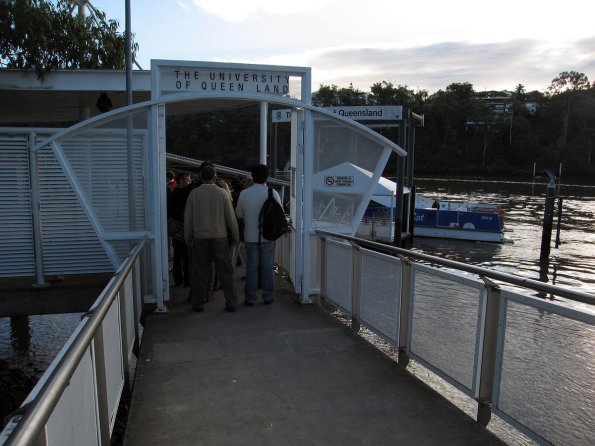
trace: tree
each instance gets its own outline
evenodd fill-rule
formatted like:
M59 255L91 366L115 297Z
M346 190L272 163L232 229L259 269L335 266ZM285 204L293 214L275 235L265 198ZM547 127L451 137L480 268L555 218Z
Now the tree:
M548 91L552 96L562 96L564 104L563 111L563 131L561 149L566 145L568 137L568 127L570 116L572 100L577 91L586 90L590 89L590 84L588 78L585 74L574 71L564 71L555 78L553 79Z
M322 107L326 107L335 106L339 105L338 98L338 86L336 85L327 86L323 85L320 85L319 90L313 94L312 99L313 104Z
M417 92L410 89L405 85L394 86L391 82L382 81L371 86L371 93L368 100L371 105L400 105L418 113L423 113L424 104L428 97L427 90L417 90Z
M335 85L327 86L321 85L318 91L313 94L312 100L313 104L321 107L344 106L366 105L366 94L358 89L354 88L351 82L348 88L339 88Z
M118 32L119 23L115 20L106 20L105 14L88 4L91 14L87 15L80 14L72 15L80 2L76 0L60 0L53 2L46 0L0 0L0 66L25 70L33 69L41 80L50 70L61 69L93 69L97 68L120 69L125 68L126 42L125 35ZM133 43L133 55L138 49L138 44Z

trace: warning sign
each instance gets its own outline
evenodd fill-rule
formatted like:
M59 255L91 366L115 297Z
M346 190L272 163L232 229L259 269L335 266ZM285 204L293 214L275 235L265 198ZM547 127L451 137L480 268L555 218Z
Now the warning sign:
M324 182L326 187L354 187L354 176L326 176Z

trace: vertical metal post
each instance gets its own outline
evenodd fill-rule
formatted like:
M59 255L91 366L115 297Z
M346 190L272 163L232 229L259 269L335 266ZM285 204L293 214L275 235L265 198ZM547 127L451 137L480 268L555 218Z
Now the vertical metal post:
M263 100L260 104L260 163L267 165L267 133L268 103Z
M486 278L483 279L486 285L486 302L483 316L482 331L480 342L482 342L479 357L478 380L478 384L476 388L476 399L478 402L477 417L477 421L486 427L491 418L492 398L495 382L496 361L500 319L502 316L500 310L501 306L500 287Z
M167 203L165 173L166 160L165 147L165 112L164 105L154 105L151 109L150 131L153 149L151 154L150 171L149 178L155 179L149 183L149 194L151 205L151 228L154 232L153 251L150 257L151 265L151 272L153 276L153 291L156 302L156 313L166 312L165 300L169 299L169 283L168 250L166 203Z
M40 210L39 191L39 177L37 152L32 150L35 144L36 136L36 132L30 132L28 138L29 169L30 173L31 203L33 234L36 280L35 287L45 287L49 285L45 281L43 258L43 247Z
M320 251L319 252L320 268L319 272L320 276L320 291L319 300L320 306L324 308L326 304L326 297L325 299L326 291L326 267L327 263L326 258L326 236L319 236L320 243L319 246Z
M409 327L412 290L412 262L405 257L399 256L402 267L402 280L400 300L399 325L398 342L398 348L399 352L398 357L398 364L405 368L409 362L408 348L409 336Z
M92 344L97 387L98 428L98 439L101 445L109 445L111 442L109 428L109 407L107 399L107 387L106 368L103 337L103 325L100 325L95 334Z
M134 319L134 334L133 353L138 357L140 350L140 335L138 325L140 321L142 312L142 290L140 278L141 253L137 258L132 269L132 300Z
M397 184L396 203L394 219L394 229L393 246L401 247L403 222L403 208L404 188L405 168L406 170L405 161L402 156L399 156L397 162ZM401 120L399 124L399 128L398 143L400 147L403 147L405 140L405 126L403 121Z
M550 253L551 236L553 221L553 216L555 189L555 183L553 179L551 179L548 184L547 189L544 218L541 247L540 259L548 258Z
M361 272L361 259L362 255L360 246L352 242L351 241L352 251L352 284L351 291L352 289L351 304L351 327L354 332L358 333L360 329L361 325L359 318L360 318Z
M118 292L119 308L120 335L121 341L122 361L125 378L125 385L129 384L128 378L129 364L129 356L130 354L128 338L128 328L127 330L128 322L127 305L132 305L133 296L128 294L126 291L126 283L133 278L129 275L124 281Z
M310 263L312 254L311 249L310 237L312 228L312 199L313 195L312 188L313 162L314 132L314 119L311 111L306 110L304 116L304 129L303 152L304 167L303 172L303 187L302 204L303 226L302 251L302 294L301 299L302 303L310 303L309 296L311 285Z
M270 155L270 176L276 179L277 169L277 153L278 149L277 144L278 143L277 138L277 130L278 124L276 123L273 124L269 122L271 131L270 132L271 136L270 140L271 144ZM268 118L270 121L270 116Z
M127 119L127 170L128 192L129 224L129 231L136 231L136 205L134 181L134 158L133 135L133 118L130 114ZM132 94L132 69L131 26L131 11L130 0L125 0L125 34L126 56L125 65L126 63L126 85L127 105L132 105L133 101Z

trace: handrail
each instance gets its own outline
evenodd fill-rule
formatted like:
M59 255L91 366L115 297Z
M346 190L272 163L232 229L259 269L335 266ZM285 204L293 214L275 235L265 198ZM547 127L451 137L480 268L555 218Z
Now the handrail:
M353 242L359 245L368 247L387 252L430 262L436 264L457 269L477 275L532 289L538 291L552 294L566 298L570 300L585 303L591 305L595 305L595 295L580 291L549 284L542 282L480 267L416 252L402 248L387 245L337 233L321 230L315 230L316 234L329 236Z
M48 378L5 443L5 446L33 444L51 415L65 389L66 389L80 361L102 323L121 286L128 275L144 245L147 239L143 239L133 248L128 256L114 274L107 285L96 300L97 304L89 313L91 317L72 344L68 348L56 366L51 372Z

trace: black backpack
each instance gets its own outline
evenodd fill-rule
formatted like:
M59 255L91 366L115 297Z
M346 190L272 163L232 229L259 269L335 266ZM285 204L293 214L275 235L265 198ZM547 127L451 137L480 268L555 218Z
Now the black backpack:
M272 188L268 186L268 197L263 204L259 217L259 229L260 227L259 240L261 236L266 240L274 241L289 231L289 227L282 206L273 198Z

